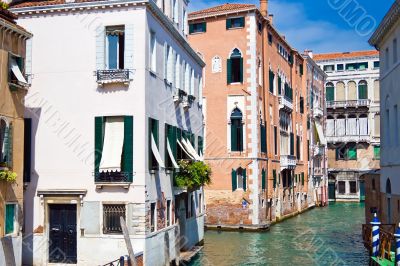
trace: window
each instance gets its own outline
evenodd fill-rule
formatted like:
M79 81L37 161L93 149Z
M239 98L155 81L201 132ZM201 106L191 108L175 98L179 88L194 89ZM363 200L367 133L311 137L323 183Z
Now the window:
M338 64L337 67L337 71L343 71L344 69L344 64Z
M397 43L397 39L394 39L393 42L393 64L396 64L398 60Z
M177 23L179 22L178 7L178 0L173 0L173 20L176 24Z
M25 63L23 58L22 57L11 54L9 54L9 75L8 80L11 85L15 85L19 86L28 84L28 83L25 76Z
M120 217L122 217L126 220L126 209L125 205L121 204L104 204L103 207L103 233L106 234L122 234L122 228L120 222Z
M228 84L235 83L239 83L243 82L243 60L241 52L238 49L234 49L229 59L227 59L227 82Z
M106 34L107 56L107 69L124 69L124 62L125 40L125 26L110 26L106 28Z
M150 35L150 70L154 72L155 72L157 71L156 67L157 63L157 52L156 47L157 45L156 36L154 32L151 32Z
M346 187L345 181L339 181L338 184L338 193L341 194L345 194L346 192L345 186Z
M260 130L261 146L261 152L266 153L267 151L267 147L266 140L267 142L266 131L266 126L261 124L260 126Z
M232 112L230 117L231 121L231 151L239 151L239 152L243 151L243 126L242 122L243 116L241 111L237 108L235 108Z
M352 194L356 194L357 192L357 185L356 181L349 181L350 189L350 193Z
M206 32L206 22L201 22L203 23L194 23L189 25L189 34L201 33Z
M0 119L0 164L4 164L11 168L12 164L12 126L11 124L7 125L6 121L2 119Z
M181 72L180 55L177 53L176 52L175 59L175 87L178 89L182 88L181 87Z
M15 204L8 204L8 203L4 206L6 207L5 214L5 234L13 234L15 231L16 213L17 205Z
M374 118L375 136L380 136L380 114L376 114Z
M345 160L346 158L347 150L345 146L344 147L340 147L336 148L336 160Z
M155 232L156 230L156 203L151 203L150 210L150 230L151 232Z
M296 154L297 160L298 160L302 159L300 157L300 136L296 136Z
M373 65L374 63L374 69L379 69L380 67L380 62L378 61L374 61Z
M380 160L380 146L374 146L374 159L379 160Z
M171 226L172 223L171 218L171 200L167 200L166 218L166 224L167 226Z
M278 143L277 136L278 138L277 130L277 126L274 126L274 154L277 155L278 153Z
M246 191L247 186L246 179L246 169L242 169L241 167L236 170L232 169L232 191L236 191L237 189L241 189L245 191Z
M170 68L169 67L171 62L172 56L172 48L168 45L165 42L164 47L164 78L167 82L171 82L172 81L171 76L172 72Z
M363 99L368 99L368 86L366 81L360 81L358 87L358 97L360 100Z
M273 71L271 70L269 70L269 89L270 93L272 93L273 95L274 91L274 83L275 75Z
M268 42L271 46L272 45L273 39L273 37L271 33L268 33Z
M159 124L158 120L153 119L149 117L149 169L152 170L158 170L160 165L160 158L158 158L159 154L158 150L159 146Z
M304 98L302 97L300 97L300 113L304 114Z
M245 24L245 18L243 17L239 17L237 18L230 18L226 20L226 29L239 28L243 28Z
M265 190L266 188L266 173L265 169L262 169L262 183L261 181L262 185L261 183L262 190Z
M118 116L114 117L95 117L95 181L100 183L105 182L132 182L133 164L133 116Z
M348 71L352 71L357 69L357 64L355 63L349 63L351 64L346 64L346 70Z
M357 149L356 144L350 144L348 145L347 156L348 160L357 160Z
M273 187L274 189L278 186L277 185L276 170L273 170Z
M187 16L187 12L184 8L183 10L183 14L182 17L183 21L182 26L182 31L184 35L187 35L187 24L188 20Z
M328 83L326 86L326 101L334 101L335 99L335 89L333 83Z
M323 69L324 69L325 72L333 72L335 68L335 66L333 65L324 65Z
M171 169L176 167L177 161L176 162L177 156L177 129L171 125L165 124L165 164L166 168Z
M356 69L360 70L364 70L368 69L368 62L364 62L356 64Z

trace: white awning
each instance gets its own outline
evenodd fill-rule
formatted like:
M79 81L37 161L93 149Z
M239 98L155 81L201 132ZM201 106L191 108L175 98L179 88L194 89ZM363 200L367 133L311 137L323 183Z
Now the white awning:
M20 83L21 82L27 84L27 82L22 73L15 59L12 58L10 62L11 66L11 69L13 73Z
M182 139L182 143L184 144L188 151L192 156L195 160L199 161L201 160L200 157L195 150L192 145L190 141L188 140Z
M169 140L167 138L167 147L168 153L174 167L174 168L179 169L179 167L173 155L170 144Z
M121 171L121 158L123 150L124 134L124 121L123 117L107 117L105 123L105 131L103 147L102 156L100 164L100 171Z
M186 154L190 159L194 159L192 155L185 149L179 140L177 140L177 142L180 147Z
M327 141L324 135L323 129L320 123L316 121L315 124L319 138L321 143L319 144L326 145L327 145Z
M158 148L155 141L153 134L151 134L151 146L152 152L158 163L161 168L165 168L165 165L161 158L161 156L158 150Z

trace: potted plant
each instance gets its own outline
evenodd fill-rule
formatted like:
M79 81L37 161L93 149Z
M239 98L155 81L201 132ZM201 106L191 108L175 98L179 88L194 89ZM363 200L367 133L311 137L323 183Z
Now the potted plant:
M195 190L202 186L207 185L211 183L211 169L208 165L203 162L199 161L181 160L179 163L179 168L180 166L179 172L176 173L175 178L175 183L177 187L182 188L186 188L189 190Z
M17 174L14 172L7 169L8 170L0 170L0 181L5 181L11 183L15 182L17 178Z

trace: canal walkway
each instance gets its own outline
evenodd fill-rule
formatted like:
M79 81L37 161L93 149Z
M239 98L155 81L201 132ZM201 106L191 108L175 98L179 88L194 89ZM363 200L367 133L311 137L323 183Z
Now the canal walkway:
M205 235L204 248L189 266L201 266L262 265L347 265L351 266L358 265L368 265L368 254L363 245L361 233L361 226L364 221L364 204L352 203L337 203L325 208L316 208L271 227L270 232L262 233L226 232L207 231Z

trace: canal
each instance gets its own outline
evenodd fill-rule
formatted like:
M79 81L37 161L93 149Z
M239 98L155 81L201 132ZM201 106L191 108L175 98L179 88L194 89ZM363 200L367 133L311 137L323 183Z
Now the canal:
M211 265L215 266L236 265L349 265L368 265L368 253L363 247L361 232L361 225L364 221L364 203L337 203L325 208L316 208L293 218L273 226L269 232L261 233L227 232L207 231L205 235L204 249L192 262L190 266Z

